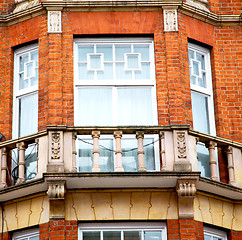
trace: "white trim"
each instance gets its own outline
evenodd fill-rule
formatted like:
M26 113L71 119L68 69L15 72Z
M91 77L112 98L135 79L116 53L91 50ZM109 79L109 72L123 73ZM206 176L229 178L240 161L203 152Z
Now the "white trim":
M167 235L166 224L162 222L115 222L117 223L114 222L110 223L80 223L78 226L78 240L82 240L82 235L83 231L90 231L90 230L103 232L104 231L109 231L107 230L114 231L127 231L131 230L144 231L150 231L148 230L157 231L161 231L162 240L166 240L167 239Z
M211 236L209 237L214 237L221 238L223 240L227 240L227 233L224 231L208 227L204 227L204 236L205 234ZM210 239L213 240L213 239L214 238Z
M23 238L37 236L39 236L39 229L35 228L36 229L31 229L19 231L15 232L12 237L13 240L21 240Z

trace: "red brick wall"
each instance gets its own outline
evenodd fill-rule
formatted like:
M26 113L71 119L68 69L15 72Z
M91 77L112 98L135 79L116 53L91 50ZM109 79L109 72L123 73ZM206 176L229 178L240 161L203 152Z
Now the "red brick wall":
M39 239L42 240L77 240L78 238L78 222L76 221L55 220L54 220L51 220L49 223L43 224L39 226Z
M198 240L203 240L204 238L203 227L203 223L190 219L181 219L177 220L167 220L167 230L168 240L180 240L184 239L185 240L189 239Z
M209 7L211 11L216 13L217 14L221 15L222 14L232 14L239 15L241 12L242 8L242 4L241 0L229 0L231 1L225 0L208 0Z
M242 231L232 231L234 230L230 231L229 235L228 236L228 240L241 240L242 238Z
M11 138L12 128L12 111L13 99L12 101L13 93L13 52L11 48L10 40L10 36L8 28L4 27L1 27L0 30L0 132L7 138L5 139L9 139Z
M11 11L12 9L13 11L14 1L15 0L0 0L0 15L4 15L10 13Z

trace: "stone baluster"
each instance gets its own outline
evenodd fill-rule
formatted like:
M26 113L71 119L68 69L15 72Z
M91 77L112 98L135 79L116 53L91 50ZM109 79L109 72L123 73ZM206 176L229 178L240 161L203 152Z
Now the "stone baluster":
M72 172L77 172L76 161L76 157L77 153L76 148L76 142L77 134L78 133L74 132L72 134Z
M92 172L100 172L99 159L100 152L99 151L99 145L100 131L92 131L93 145L93 163Z
M209 160L211 175L211 179L217 181L218 181L217 164L215 152L215 149L217 145L217 143L213 141L209 141L206 145L207 149L208 147L209 153Z
M3 188L7 186L7 149L8 148L4 147L1 150L1 181L0 188Z
M27 145L23 142L19 142L21 143L17 143L17 145L16 145L18 149L19 153L19 177L17 181L17 184L24 182L25 182L25 150L27 147Z
M228 146L225 151L226 151L227 157L228 166L227 169L228 167L229 180L229 184L234 185L232 186L236 186L235 176L234 171L234 167L232 151L233 150L231 146Z
M116 146L116 150L115 154L116 156L116 166L115 171L119 172L123 172L124 170L123 166L122 165L122 152L121 145L122 131L114 131L114 135Z
M136 136L138 143L138 149L137 153L138 157L138 171L146 171L146 168L144 164L144 149L143 145L144 133L143 131L138 131L136 132Z
M165 150L165 136L164 138L165 133L164 132L160 132L159 134L160 140L160 154L162 162L162 170L166 171L164 170L166 170L166 165Z

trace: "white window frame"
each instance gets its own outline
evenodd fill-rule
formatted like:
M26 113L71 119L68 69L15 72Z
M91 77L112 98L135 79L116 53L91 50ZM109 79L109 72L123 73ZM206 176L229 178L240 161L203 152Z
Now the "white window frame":
M12 237L12 240L21 240L27 238L29 239L30 237L39 236L39 229L35 228L37 229L31 229L19 231L15 232Z
M13 138L18 138L19 136L19 109L19 100L23 97L28 96L34 94L38 94L38 84L35 86L29 86L28 88L19 90L19 66L20 56L37 50L38 52L38 44L32 44L32 45L15 50L14 55L14 74L13 95L13 117L12 130L12 134ZM38 68L38 66L35 66L35 63L33 68ZM26 63L24 67L25 69L26 67ZM35 76L35 72L34 70L34 74Z
M227 240L227 233L224 231L208 227L204 227L204 236L205 234L211 237L211 240L213 240L213 237L221 238L223 240Z
M117 38L119 39L113 38L101 38L103 39L95 38L89 38L85 39L75 39L74 42L74 124L77 125L78 119L77 115L78 111L78 88L85 87L113 87L113 99L112 103L116 101L117 87L151 87L152 101L153 125L157 125L158 123L157 107L156 96L156 83L155 74L154 51L154 44L152 38ZM150 63L151 79L147 80L119 80L115 79L111 80L78 80L78 44L84 45L84 44L88 45L93 44L101 44L105 45L110 44L116 44L114 43L133 44L150 44ZM113 109L113 114L114 120L112 125L114 126L118 125L115 119L117 115L117 110L118 110L115 106ZM130 71L135 71L138 69L127 70ZM115 72L113 75L115 76Z
M209 49L190 43L188 45L188 49L191 50L198 52L204 55L205 59L204 58L205 63L206 77L206 84L207 84L206 88L193 84L190 82L191 91L195 93L200 94L207 97L208 101L208 115L209 121L210 135L216 135L215 121L214 114L214 107L213 94L212 81L211 68L210 57L210 53ZM189 67L190 68L191 68L190 64Z
M125 222L121 223L122 222L118 222L116 223L80 223L78 227L78 240L83 240L82 235L83 237L82 233L85 231L92 231L90 230L97 231L124 231L128 230L139 231L150 231L148 230L157 231L161 231L162 240L166 240L167 238L167 233L166 224L162 222L139 222L141 223L135 222L128 222L130 223ZM99 239L102 240L102 239L103 238ZM123 240L122 237L121 240Z

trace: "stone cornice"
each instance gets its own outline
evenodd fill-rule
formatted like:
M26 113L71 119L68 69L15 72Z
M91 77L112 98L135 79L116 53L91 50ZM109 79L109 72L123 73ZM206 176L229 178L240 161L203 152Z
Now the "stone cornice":
M202 21L215 26L242 26L242 15L219 15L193 6L187 3L182 2L182 0L171 1L169 0L153 0L149 1L139 0L136 1L132 0L118 1L120 0L106 1L108 0L93 1L89 1L83 0L81 1L44 1L35 6L29 8L16 13L0 16L0 26L7 26L12 25L16 23L30 19L40 15L45 14L46 10L56 10L63 9L64 12L91 11L133 11L159 11L163 8L170 7L178 8L178 12Z

